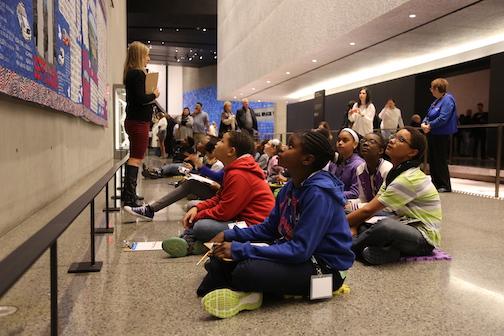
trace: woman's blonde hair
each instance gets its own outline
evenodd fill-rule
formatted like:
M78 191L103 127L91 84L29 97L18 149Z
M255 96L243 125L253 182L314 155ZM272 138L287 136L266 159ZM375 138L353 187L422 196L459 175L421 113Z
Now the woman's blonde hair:
M149 48L144 44L138 41L134 41L128 47L126 60L124 65L123 76L123 83L125 82L127 71L134 69L139 69L143 70L145 58L146 58L149 52Z

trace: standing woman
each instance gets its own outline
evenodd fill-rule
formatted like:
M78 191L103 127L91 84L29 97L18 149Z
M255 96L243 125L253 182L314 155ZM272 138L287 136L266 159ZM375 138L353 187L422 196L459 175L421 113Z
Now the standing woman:
M221 119L219 127L219 137L222 138L224 134L230 131L234 131L238 129L237 123L235 115L233 115L232 110L232 104L230 101L226 101L223 106L223 111L221 114Z
M448 157L450 145L450 135L457 133L457 122L458 120L455 100L453 96L447 92L448 82L445 78L437 78L431 82L430 90L432 94L436 99L431 105L421 125L422 129L427 136L428 142L428 150L429 168L433 183L439 192L451 192L451 187L450 176L448 166Z
M167 120L164 113L160 112L158 112L158 119L159 117L158 126L158 133L157 133L160 149L160 157L163 158L167 158L166 154L165 141L167 134L167 127L168 125Z
M190 114L190 110L188 107L184 107L182 114L176 118L176 121L179 126L178 129L176 139L178 141L185 141L188 137L193 138L193 131L192 127L193 123L193 119L191 115Z
M151 102L159 96L159 90L156 88L152 94L146 94L145 89L145 82L146 78L145 69L150 60L149 53L149 48L141 42L135 41L128 46L127 56L124 68L123 77L123 82L126 88L126 110L125 129L130 141L130 154L126 166L124 186L121 195L121 200L128 206L140 206L136 192L138 170L143 160L148 146L150 122L152 117L153 109Z
M373 123L375 115L375 107L371 101L371 97L369 92L367 88L362 88L359 92L359 97L358 102L354 104L353 108L349 111L348 116L348 120L353 124L352 129L357 132L360 136L364 136L369 133L373 133Z
M389 98L386 104L379 114L379 118L382 120L380 126L382 134L385 139L389 138L391 134L396 132L397 128L403 128L404 126L403 120L401 114L401 110L397 107L394 99Z

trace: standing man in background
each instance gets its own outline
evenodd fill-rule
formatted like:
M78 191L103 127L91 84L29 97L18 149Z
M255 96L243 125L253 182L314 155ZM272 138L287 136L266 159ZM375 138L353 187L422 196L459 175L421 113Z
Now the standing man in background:
M243 131L245 131L252 137L257 137L258 131L257 120L255 116L255 113L253 109L249 107L249 101L245 97L242 101L242 108L238 110L236 115L239 128Z
M455 100L453 96L447 92L448 82L445 78L437 78L431 82L430 90L432 94L436 99L431 105L421 125L422 129L427 136L428 141L429 163L429 168L432 181L439 192L451 192L451 185L448 164L448 158L450 146L450 135L457 133L458 113L457 115Z
M195 145L199 143L203 143L207 133L209 126L209 118L207 113L202 110L202 103L197 102L195 106L193 114L192 113L193 123L192 127L193 129L193 134Z
M486 159L486 128L474 128L472 132L473 138L474 138L473 157L476 158L478 157L478 146L480 150L481 159ZM485 112L483 103L477 103L477 111L472 118L472 124L488 124L488 112Z

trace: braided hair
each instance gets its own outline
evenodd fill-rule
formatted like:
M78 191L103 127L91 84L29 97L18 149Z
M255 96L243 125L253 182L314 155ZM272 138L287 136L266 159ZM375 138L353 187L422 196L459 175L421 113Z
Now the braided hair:
M315 159L313 163L313 167L315 170L319 170L323 168L328 162L334 160L335 154L326 136L319 132L315 131L307 131L309 132L295 134L295 136L299 138L302 148L303 152L306 154L310 154L314 155Z

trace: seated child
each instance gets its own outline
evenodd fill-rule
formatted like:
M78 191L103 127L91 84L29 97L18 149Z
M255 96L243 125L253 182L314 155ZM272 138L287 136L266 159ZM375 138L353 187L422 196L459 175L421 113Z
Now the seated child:
M278 164L278 154L282 152L282 143L277 139L271 139L265 144L264 149L264 153L268 156L268 160L266 166L266 178L268 182L273 183L278 182L278 177L281 176L284 171L284 168Z
M188 169L193 169L195 165L191 162L199 155L193 151L195 150L191 147L186 149L184 153L184 158L182 162L178 162L168 163L159 168L149 168L144 165L143 167L142 174L145 178L155 179L165 177L183 175L179 168L187 166L188 163L193 165ZM218 140L216 137L210 137L208 141L204 144L198 144L198 151L204 155L203 160L203 165L214 171L219 171L223 169L223 164L210 154L210 157L205 153L212 152ZM201 173L196 171L193 173Z
M358 235L353 241L353 250L356 255L363 258L366 263L377 265L397 261L402 256L415 256L430 255L435 247L439 246L441 239L440 233L442 213L439 195L430 178L423 173L419 167L423 157L426 146L425 137L417 130L411 127L405 127L397 132L387 145L386 154L390 157L393 167L389 172L384 183L376 196L363 207L351 213L347 217L353 233ZM362 223L384 208L393 211L403 219L386 218L373 224Z
M290 138L288 149L279 155L280 164L289 170L292 179L280 190L274 209L267 219L261 224L242 229L234 228L220 233L212 239L217 245L210 260L205 266L208 273L197 290L197 294L204 297L202 301L205 310L211 314L221 318L230 317L244 309L255 309L261 306L263 293L278 295L290 294L295 295L309 295L311 278L318 271L325 274L332 274L332 291L341 288L346 276L346 271L353 265L354 255L351 250L351 237L343 208L345 201L342 190L342 183L329 172L321 170L335 155L326 137L317 132L311 131L303 134L295 134ZM260 246L252 242L272 242L272 245ZM229 263L221 259L233 259Z
M186 229L182 237L173 237L164 241L162 245L164 250L173 257L180 257L192 252L196 254L202 251L194 248L194 241L207 242L218 233L228 228L228 224L234 221L245 221L248 226L260 223L267 217L274 205L274 198L264 178L264 174L255 161L252 155L254 148L253 142L249 135L244 132L230 131L224 135L223 139L217 143L214 152L215 156L224 164L224 175L221 189L215 196L192 207L183 218L183 224ZM198 243L196 247L202 247Z
M359 199L349 199L345 208L348 212L355 210L372 200L379 190L385 179L389 171L392 167L391 163L383 158L384 150L385 152L386 143L380 133L367 133L360 142L360 155L364 160L365 162L358 166L356 170L359 193Z
M138 207L133 207L125 206L124 210L133 215L148 220L152 220L156 212L161 210L191 194L196 195L198 199L205 200L214 196L219 189L224 174L222 162L215 157L214 151L218 138L211 138L205 145L205 164L200 163L195 154L188 156L188 160L192 160L192 165L186 164L187 169L197 168L197 173L215 181L215 183L210 184L193 179L184 180L179 183L176 188L155 202Z
M329 171L342 181L344 185L344 194L346 199L357 199L359 196L358 184L356 171L358 166L364 163L364 160L356 153L359 143L359 138L356 132L349 128L344 128L339 132L337 140L337 151L339 155L337 164L329 166Z

